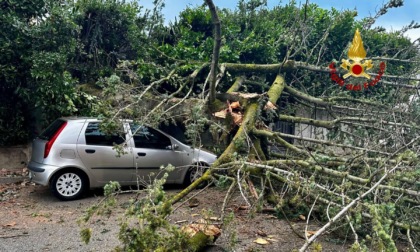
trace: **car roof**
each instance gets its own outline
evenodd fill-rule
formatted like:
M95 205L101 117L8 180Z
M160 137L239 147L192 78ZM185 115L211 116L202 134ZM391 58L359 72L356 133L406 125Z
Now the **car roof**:
M84 121L93 122L102 121L102 119L99 119L95 117L86 117L71 116L67 117L64 117L58 118L65 121ZM126 122L133 122L133 120L129 119L120 119L121 121Z

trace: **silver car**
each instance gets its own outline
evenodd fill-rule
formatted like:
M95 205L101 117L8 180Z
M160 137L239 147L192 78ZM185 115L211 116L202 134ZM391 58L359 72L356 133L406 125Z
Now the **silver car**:
M134 185L141 181L150 181L154 176L162 174L160 167L170 164L176 168L168 174L167 183L182 184L189 184L198 178L206 167L210 166L216 159L215 155L206 151L194 148L184 144L172 137L156 129L128 121L123 121L112 134L102 132L100 125L102 121L91 118L60 118L55 121L38 137L33 141L31 161L28 166L31 180L39 185L49 185L54 195L62 200L71 200L81 197L87 189L101 187L111 181L117 181L122 185ZM122 146L123 155L119 155L114 145Z

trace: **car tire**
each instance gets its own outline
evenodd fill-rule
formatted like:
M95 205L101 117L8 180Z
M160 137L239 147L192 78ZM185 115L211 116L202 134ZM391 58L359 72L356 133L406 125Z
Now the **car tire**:
M87 188L88 182L85 175L81 172L76 170L67 170L56 173L50 182L50 187L54 195L61 200L65 201L74 200L80 198L83 194Z
M191 166L186 174L185 181L184 179L184 184L188 186L188 185L192 184L192 183L203 175L205 171L208 167L209 166L201 164L197 164L192 166ZM195 188L200 189L201 189L208 185L208 181L206 181L200 184Z

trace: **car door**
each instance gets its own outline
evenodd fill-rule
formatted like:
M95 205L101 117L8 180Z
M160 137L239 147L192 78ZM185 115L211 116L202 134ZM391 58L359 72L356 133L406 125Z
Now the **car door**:
M160 132L148 126L140 126L130 122L130 127L134 144L133 152L134 158L134 165L136 168L136 178L147 183L148 183L156 176L160 177L165 173L160 169L161 165L165 167L169 164L179 168L185 165L185 161L187 154L185 151L179 150L176 149L176 145L172 143L171 138ZM176 172L170 172L167 181L172 182L175 180Z
M122 123L115 132L108 134L102 131L100 127L100 122L89 122L85 124L78 142L77 149L83 163L88 170L93 176L98 183L107 183L110 181L118 181L121 185L130 184L134 175L133 158L132 149L128 147L125 143L127 129L124 129ZM115 148L114 145L122 145L123 154L119 154Z

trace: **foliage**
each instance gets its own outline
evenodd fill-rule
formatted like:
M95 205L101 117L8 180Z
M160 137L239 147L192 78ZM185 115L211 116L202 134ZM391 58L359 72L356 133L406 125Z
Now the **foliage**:
M352 39L355 29L364 25L364 21L356 21L357 12L348 10L341 12L335 9L327 10L321 9L315 4L310 4L300 9L292 2L283 6L278 6L268 10L263 1L240 1L236 10L221 9L219 13L222 23L222 45L220 53L220 62L228 62L270 64L292 60L300 61L319 66L326 66L332 61L347 57L344 50ZM205 11L205 7L188 8L181 13L179 20L170 27L174 34L171 40L164 44L159 48L173 59L177 59L179 63L189 59L190 64L202 60L209 60L212 50L211 19L209 13ZM383 31L368 30L362 34L369 55L381 55L386 57L403 50L404 54L399 55L401 59L412 58L416 53L414 47L410 47L410 41L402 37L398 33L390 34ZM330 85L328 75L314 75L304 75L300 82L311 95L321 96L327 92L338 93L337 88ZM402 73L395 70L406 67L405 72L413 70L409 63L402 64L390 61L386 72L397 75ZM370 96L371 92L356 93L352 92L343 92L347 96L366 97ZM274 76L266 76L261 81L272 81ZM385 100L393 96L389 93L385 93ZM222 90L229 88L222 82ZM412 48L406 51L402 48ZM398 68L393 66L399 64Z
M391 226L392 222L391 219L395 218L395 206L391 205L383 205L379 206L372 206L370 212L374 218L372 220L374 233L375 235L374 246L378 248L378 250L394 251L398 251L392 238L391 230Z
M78 28L72 19L72 14L62 6L69 7L65 4L62 5L54 1L25 1L17 3L19 1L8 1L2 11L2 29L3 33L1 45L1 51L5 53L0 63L2 70L0 76L2 84L2 103L0 111L0 132L7 137L1 139L0 144L13 144L25 142L27 138L40 133L41 129L48 123L60 116L72 115L89 112L82 108L94 101L93 97L77 90L76 86L78 81L74 79L68 71L68 63L74 54L77 43Z
M186 129L185 133L187 137L191 142L193 147L198 147L202 145L202 142L200 138L201 132L202 134L205 129L206 125L208 124L208 120L203 113L204 109L203 108L204 104L197 104L196 106L192 108L190 122L186 123Z
M117 65L119 60L133 60L137 58L135 46L141 35L138 30L137 23L137 15L140 10L136 2L111 1L91 0L84 0L75 2L74 11L74 21L81 29L77 39L79 40L71 71L73 75L78 77L81 82L89 82L94 81L99 77L110 76Z
M5 137L0 140L0 144L9 143L18 143L23 141L28 135L27 128L23 126L27 123L26 115L29 108L21 100L15 89L18 87L27 85L27 77L30 64L26 59L31 53L26 49L31 47L31 25L29 21L45 14L45 4L43 0L37 1L9 1L1 3L2 7L0 10L0 49L2 56L0 60L0 90L0 99L2 102L0 105L0 135Z
M176 226L172 224L166 219L171 212L171 205L163 188L165 182L168 175L165 173L160 179L156 179L144 189L138 192L143 196L131 199L125 206L126 208L124 215L121 219L119 237L124 247L119 247L114 250L119 251L191 251L191 244L188 236ZM118 194L122 192L119 184L115 182L111 182L104 187L105 201L95 206L88 209L85 216L80 222L82 226L81 234L84 240L88 242L92 234L92 230L89 226L89 222L95 214L101 215L105 214L109 216L116 205ZM169 167L165 168L166 173L170 171L174 168Z
M79 83L97 80L98 76L107 76L113 72L119 60L126 59L136 59L139 46L134 46L142 35L137 15L141 9L134 3L127 3L120 1L102 1L90 0L73 2L40 0L41 1L8 1L2 2L1 15L1 24L0 49L3 55L0 61L1 100L3 101L0 108L0 132L3 137L0 141L0 145L23 143L29 138L37 134L50 122L61 116L78 115L91 115L95 113L97 101L94 95L88 94L79 88Z

